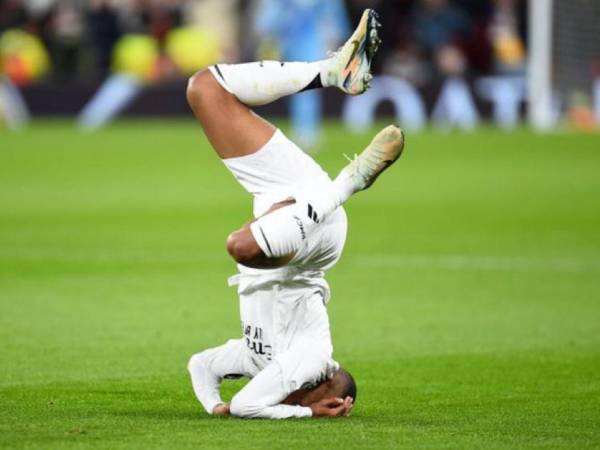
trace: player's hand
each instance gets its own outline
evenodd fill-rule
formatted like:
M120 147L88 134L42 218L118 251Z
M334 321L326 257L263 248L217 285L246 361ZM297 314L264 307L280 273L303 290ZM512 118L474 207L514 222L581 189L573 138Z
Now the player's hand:
M228 403L223 403L218 405L213 408L213 415L218 416L229 416L230 414L230 404Z
M331 398L322 399L310 405L309 406L313 413L313 417L340 417L349 415L353 407L353 399L350 397L346 397L345 399L333 397Z

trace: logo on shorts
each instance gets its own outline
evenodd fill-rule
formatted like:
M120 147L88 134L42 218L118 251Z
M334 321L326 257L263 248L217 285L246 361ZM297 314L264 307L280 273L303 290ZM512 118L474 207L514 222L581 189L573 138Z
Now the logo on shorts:
M243 332L245 339L246 344L249 350L253 352L257 355L266 357L267 360L270 361L272 357L272 346L264 343L263 338L263 328L250 325L242 324L243 328Z
M314 221L315 223L319 223L319 220L318 216L316 212L313 208L311 204L308 204L308 217Z
M301 235L301 239L304 240L306 239L306 234L303 223L301 219L295 215L293 217L297 224L299 228Z

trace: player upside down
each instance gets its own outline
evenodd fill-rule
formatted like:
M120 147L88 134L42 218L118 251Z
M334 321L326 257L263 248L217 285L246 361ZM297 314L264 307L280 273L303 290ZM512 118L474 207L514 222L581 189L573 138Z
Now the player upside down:
M216 152L241 185L254 196L254 220L228 236L227 251L238 264L239 274L230 279L230 285L238 285L243 337L193 355L188 365L195 395L209 414L272 418L349 415L356 397L356 387L351 376L332 359L332 343L326 306L330 296L330 290L323 272L332 267L340 257L346 239L347 219L342 204L355 193L368 188L383 171L399 158L403 148L404 136L397 126L388 126L376 135L370 145L359 155L332 181L316 162L285 137L282 132L250 110L248 106L267 104L279 98L309 89L334 86L351 95L361 94L369 87L371 62L380 42L377 32L378 24L374 10L365 10L357 29L341 49L326 60L311 63L270 61L231 65L220 64L198 73L189 80L187 96L190 105ZM227 404L221 400L219 389L222 379L242 377L252 378Z

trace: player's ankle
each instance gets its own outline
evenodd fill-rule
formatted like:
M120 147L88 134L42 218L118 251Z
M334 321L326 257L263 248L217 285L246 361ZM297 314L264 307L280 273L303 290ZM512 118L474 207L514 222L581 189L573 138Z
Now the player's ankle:
M320 73L320 77L321 83L324 88L334 86L336 86L335 80L332 79L332 65L334 57L329 57L329 58L319 61Z
M342 171L336 178L333 183L336 193L340 200L340 204L342 204L355 193L361 189L357 184L356 180L348 172Z

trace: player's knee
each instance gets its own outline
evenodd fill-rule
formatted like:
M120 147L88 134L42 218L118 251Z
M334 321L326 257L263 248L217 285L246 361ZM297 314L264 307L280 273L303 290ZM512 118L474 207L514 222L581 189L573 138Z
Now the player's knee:
M211 97L218 94L220 87L212 75L209 70L205 69L195 74L189 79L186 92L187 98L190 105L200 105L206 101L210 101Z
M242 264L249 263L255 260L260 255L261 251L248 229L244 229L230 234L227 240L227 250L230 255L237 263Z
M207 77L208 71L204 70L194 74L189 78L186 91L187 99L190 104L197 102L201 97L203 93L204 89L207 84Z

